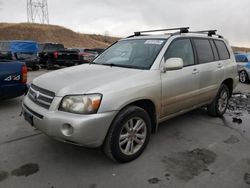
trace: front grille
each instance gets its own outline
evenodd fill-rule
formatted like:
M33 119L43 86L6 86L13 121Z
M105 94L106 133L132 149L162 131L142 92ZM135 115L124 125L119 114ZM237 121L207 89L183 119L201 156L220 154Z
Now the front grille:
M32 101L40 106L45 108L48 109L49 109L50 106L55 96L55 94L53 92L46 90L34 85L35 84L31 84L30 88L29 89L28 96Z

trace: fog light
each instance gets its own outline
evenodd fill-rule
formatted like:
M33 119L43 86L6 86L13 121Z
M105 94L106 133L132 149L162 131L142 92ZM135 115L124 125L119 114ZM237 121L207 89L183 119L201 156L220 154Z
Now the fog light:
M73 127L69 124L63 124L61 131L63 134L63 135L67 136L71 136L72 135L74 131Z

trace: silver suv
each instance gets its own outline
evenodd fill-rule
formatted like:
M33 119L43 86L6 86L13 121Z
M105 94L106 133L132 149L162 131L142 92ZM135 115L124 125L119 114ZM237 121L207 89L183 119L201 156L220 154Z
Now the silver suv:
M146 35L142 33L152 32L160 30L138 32L134 35L120 40L111 46L91 63L55 71L43 75L35 79L32 83L28 93L23 102L23 110L25 119L33 126L52 138L73 144L89 147L102 147L104 151L110 158L120 162L128 162L138 157L147 146L151 133L156 131L159 123L171 118L202 106L206 106L209 114L216 117L223 115L227 109L228 101L238 80L237 69L233 53L227 42L214 31L191 32L188 28L178 28L176 29L166 29L161 31L177 30L177 32L169 33L162 35Z

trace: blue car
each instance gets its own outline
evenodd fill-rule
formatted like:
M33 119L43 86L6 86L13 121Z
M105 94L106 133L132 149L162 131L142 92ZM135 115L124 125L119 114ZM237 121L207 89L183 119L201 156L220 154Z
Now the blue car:
M238 68L239 77L239 81L243 83L246 83L250 81L249 78L250 80L250 54L237 53L236 55L235 53L235 56Z
M25 62L27 66L28 67L32 68L34 70L38 70L39 68L38 48L38 46L37 42L33 41L21 40L15 40L13 41L0 41L0 59L15 60L23 62Z
M27 91L27 68L25 64L26 63L21 62L6 60L0 60L0 100L13 98L18 97L25 94Z

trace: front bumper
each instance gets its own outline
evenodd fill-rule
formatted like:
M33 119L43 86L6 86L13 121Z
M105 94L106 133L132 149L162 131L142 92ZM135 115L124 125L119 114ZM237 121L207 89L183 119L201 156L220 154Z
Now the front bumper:
M48 110L39 106L32 101L26 96L23 102L23 109L24 113L27 113L33 117L33 126L43 132L47 135L55 139L77 145L89 147L93 147L93 148L101 146L104 141L105 137L112 122L117 112L115 111L103 113L98 114L84 115L73 114L56 110ZM68 124L73 129L72 134L69 135L64 132L65 128L65 124L67 128Z

